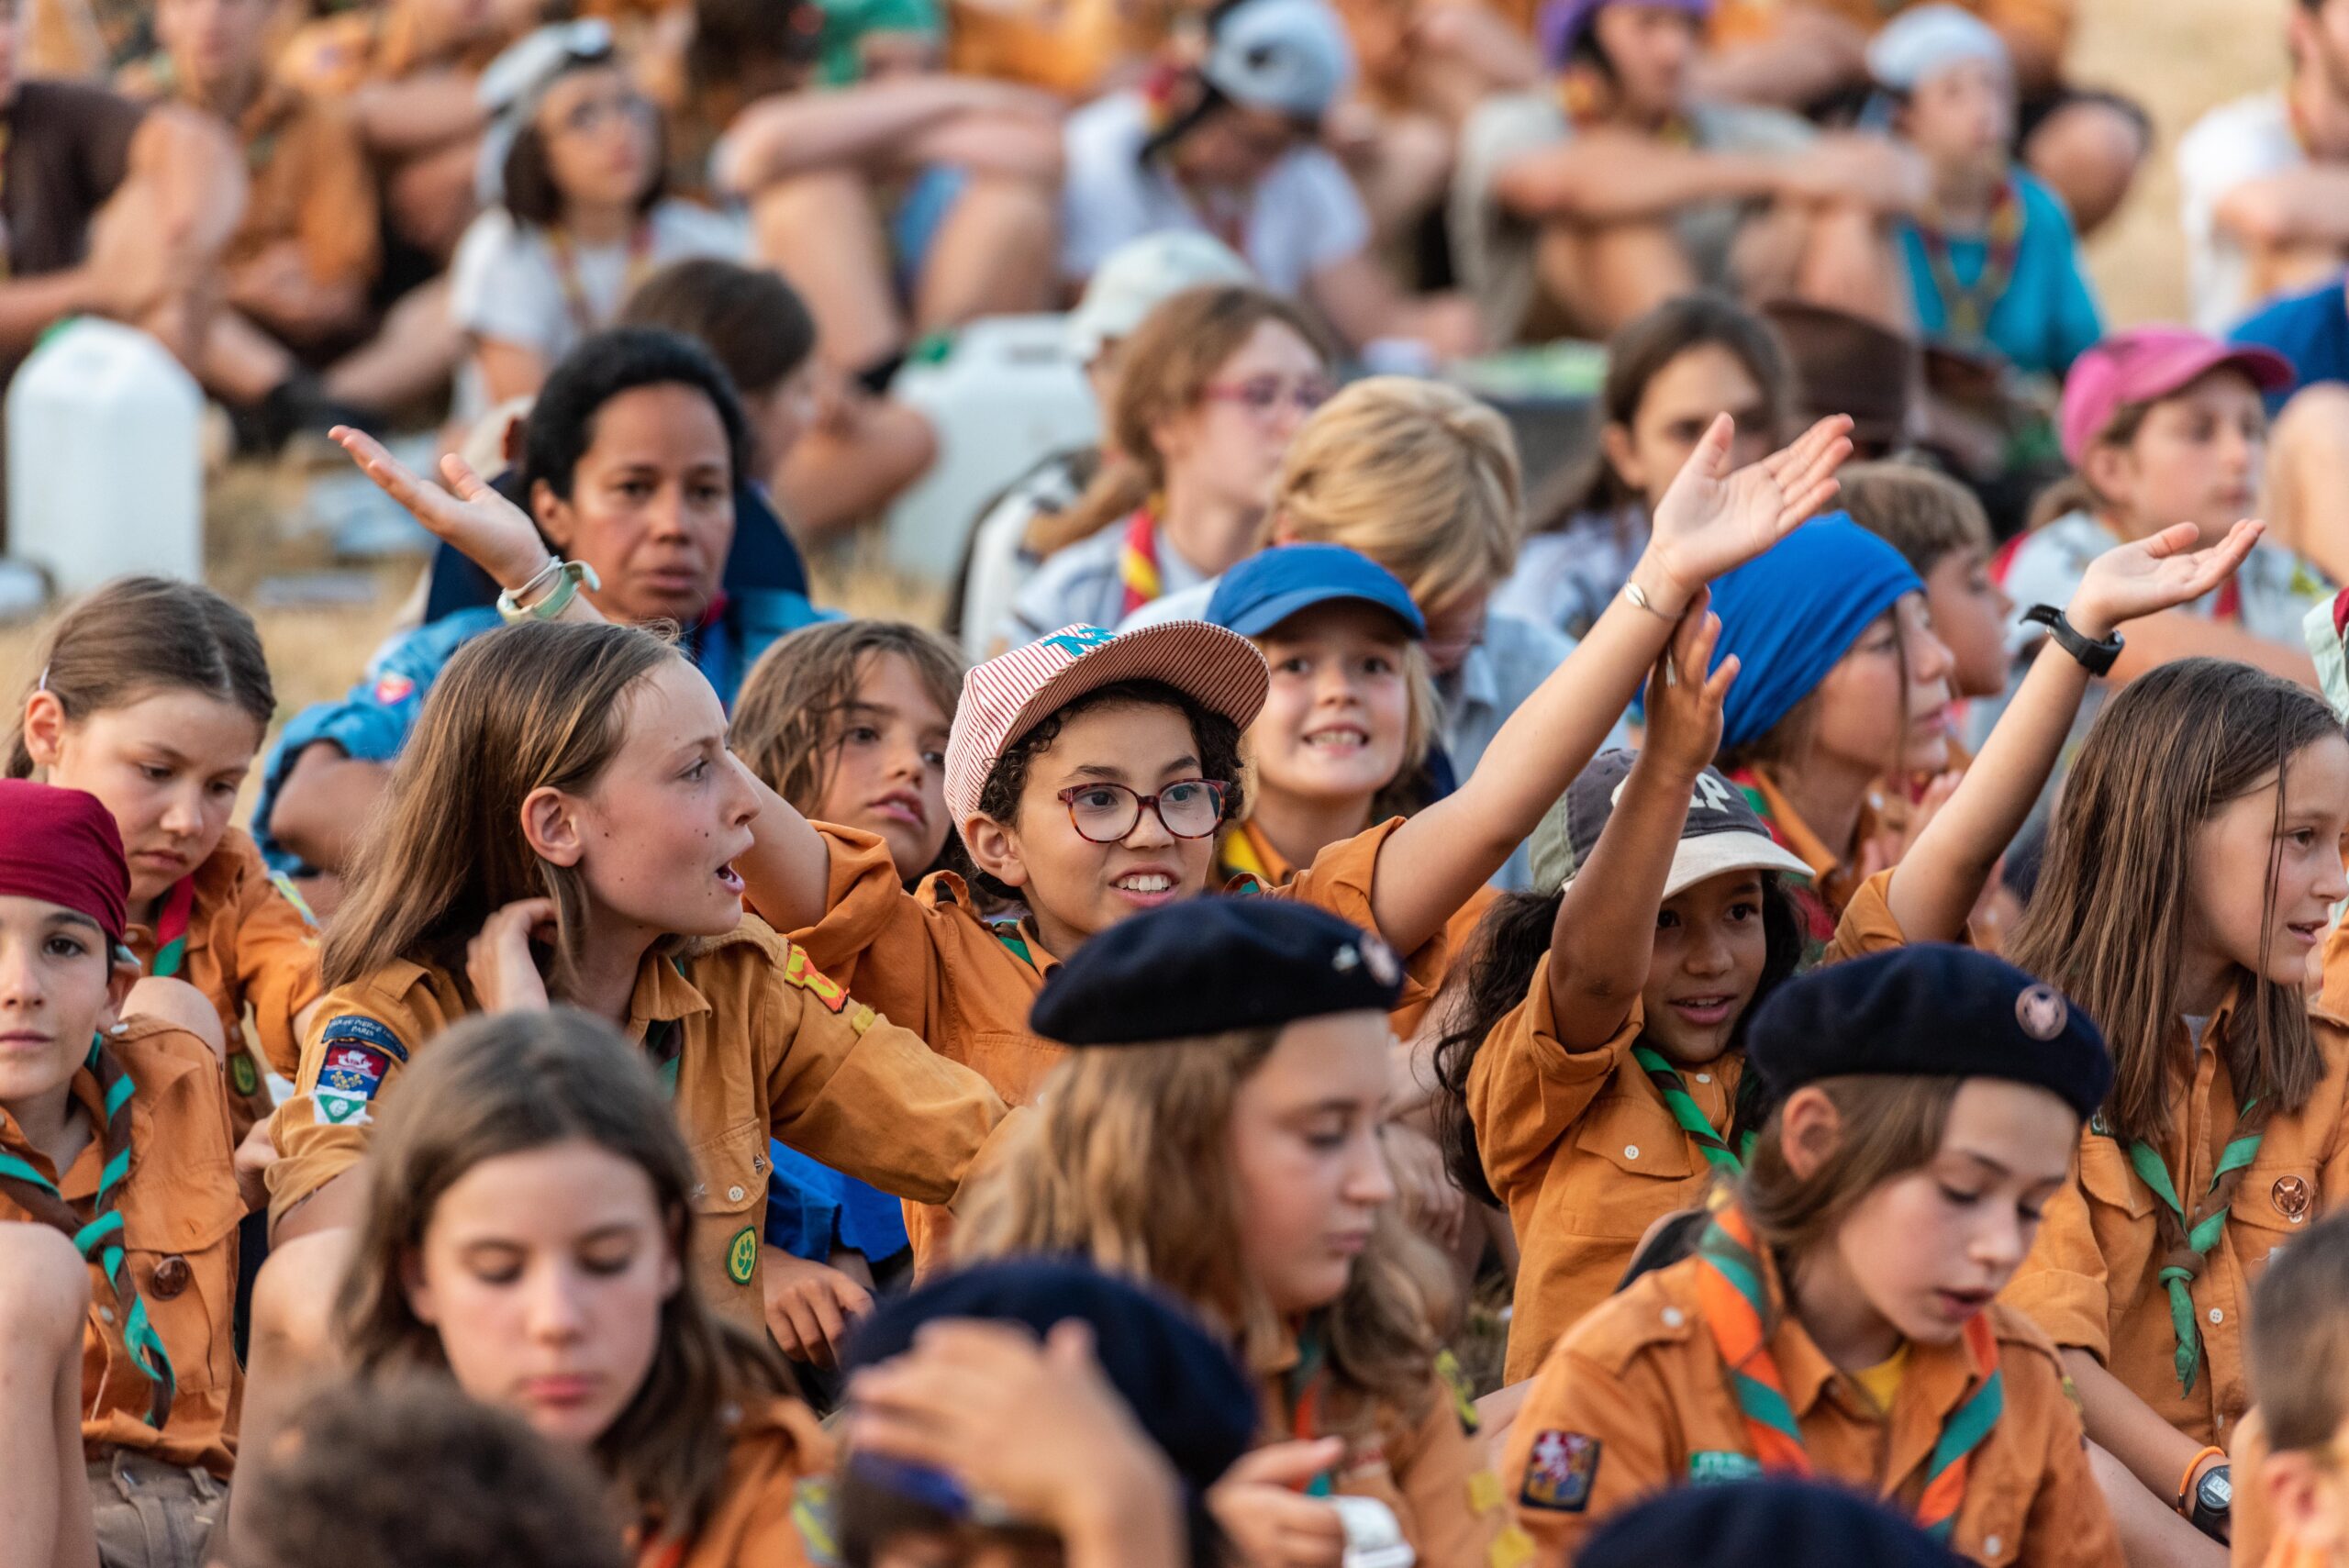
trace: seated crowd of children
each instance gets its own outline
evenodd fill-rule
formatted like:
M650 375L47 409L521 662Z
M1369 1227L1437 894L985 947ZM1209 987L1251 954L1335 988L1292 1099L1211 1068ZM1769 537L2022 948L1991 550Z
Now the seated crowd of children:
M2147 151L2142 113L2062 80L2062 0L1224 0L1214 6L839 0L0 0L0 361L76 314L132 321L168 346L257 449L314 429L433 537L413 611L343 697L287 713L254 619L210 587L139 574L82 594L44 626L0 744L0 1568L1507 1568L1848 1563L2349 1568L2349 549L2321 508L2349 478L2349 317L2340 278L2214 332L2349 254L2324 150L2348 134L2349 0L2293 0L2291 87L2217 115L2187 156L2203 323L2109 329L2077 254ZM874 516L932 462L938 435L891 384L940 335L984 316L1062 310L1100 434L977 497L945 630L827 606L800 549ZM1563 333L1607 340L1586 452L1534 452L1446 366ZM2195 204L2271 119L2304 153ZM447 418L433 464L387 434Z

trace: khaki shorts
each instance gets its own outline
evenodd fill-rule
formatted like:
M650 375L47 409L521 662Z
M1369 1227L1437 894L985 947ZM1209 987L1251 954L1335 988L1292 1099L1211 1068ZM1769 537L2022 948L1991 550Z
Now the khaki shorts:
M94 1506L94 1522L102 1568L203 1568L215 1529L225 1515L228 1486L202 1469L184 1469L129 1451L115 1450L87 1464L87 1477Z

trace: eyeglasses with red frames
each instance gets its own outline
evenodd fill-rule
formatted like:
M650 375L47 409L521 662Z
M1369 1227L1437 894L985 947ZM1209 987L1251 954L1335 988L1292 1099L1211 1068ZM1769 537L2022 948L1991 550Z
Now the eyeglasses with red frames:
M1335 385L1326 378L1313 377L1289 383L1277 376L1264 375L1236 383L1215 383L1203 387L1201 396L1208 400L1233 403L1256 418L1267 417L1284 406L1293 407L1299 415L1309 415L1334 395Z
M1180 839L1196 840L1213 834L1222 822L1226 790L1224 784L1204 779L1186 779L1169 784L1153 795L1143 795L1122 784L1097 782L1061 790L1055 797L1067 807L1072 824L1081 837L1094 843L1119 843L1135 830L1145 809L1154 811L1168 832Z

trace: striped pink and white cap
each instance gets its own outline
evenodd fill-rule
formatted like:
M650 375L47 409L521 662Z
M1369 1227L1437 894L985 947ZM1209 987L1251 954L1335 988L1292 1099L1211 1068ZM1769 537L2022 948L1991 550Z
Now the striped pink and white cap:
M1152 680L1173 687L1245 728L1264 703L1269 676L1264 659L1252 640L1204 621L1176 619L1118 634L1093 626L1073 625L976 665L967 673L946 751L944 787L947 806L957 827L978 813L981 791L1001 754L1047 717L1078 697L1109 684Z

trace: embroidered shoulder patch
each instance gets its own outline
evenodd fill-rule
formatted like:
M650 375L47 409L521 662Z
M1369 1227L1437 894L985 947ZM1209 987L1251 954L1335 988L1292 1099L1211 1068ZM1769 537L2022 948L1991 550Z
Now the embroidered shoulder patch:
M416 684L412 678L397 673L386 673L379 677L373 685L372 695L377 704L386 706L397 706L416 691Z
M729 1247L726 1262L728 1275L737 1284L749 1284L755 1274L758 1251L758 1236L755 1228L746 1226L734 1236Z
M1763 1473L1761 1464L1751 1456L1741 1451L1705 1451L1692 1453L1689 1465L1689 1478L1693 1484L1721 1484L1754 1479Z
M240 1049L229 1061L231 1083L239 1095L249 1097L255 1094L260 1086L259 1073L250 1056Z
M791 949L784 967L783 977L786 983L806 992L829 1011L836 1015L844 1011L850 1000L847 989L815 968L804 950L795 945Z
M409 1052L394 1031L379 1020L362 1015L345 1015L328 1020L322 1030L322 1042L330 1047L337 1042L355 1042L373 1047L404 1065L409 1061Z
M803 1477L795 1484L791 1509L792 1521L812 1568L840 1568L841 1561L833 1517L834 1512L830 1477L821 1475Z
M368 1125L372 1121L369 1106L393 1066L391 1058L371 1045L347 1042L328 1043L312 1099L318 1118L328 1125L352 1127Z
M1558 1512L1581 1513L1587 1507L1603 1449L1599 1440L1582 1433L1552 1429L1540 1433L1533 1444L1520 1487L1520 1503L1526 1507Z

